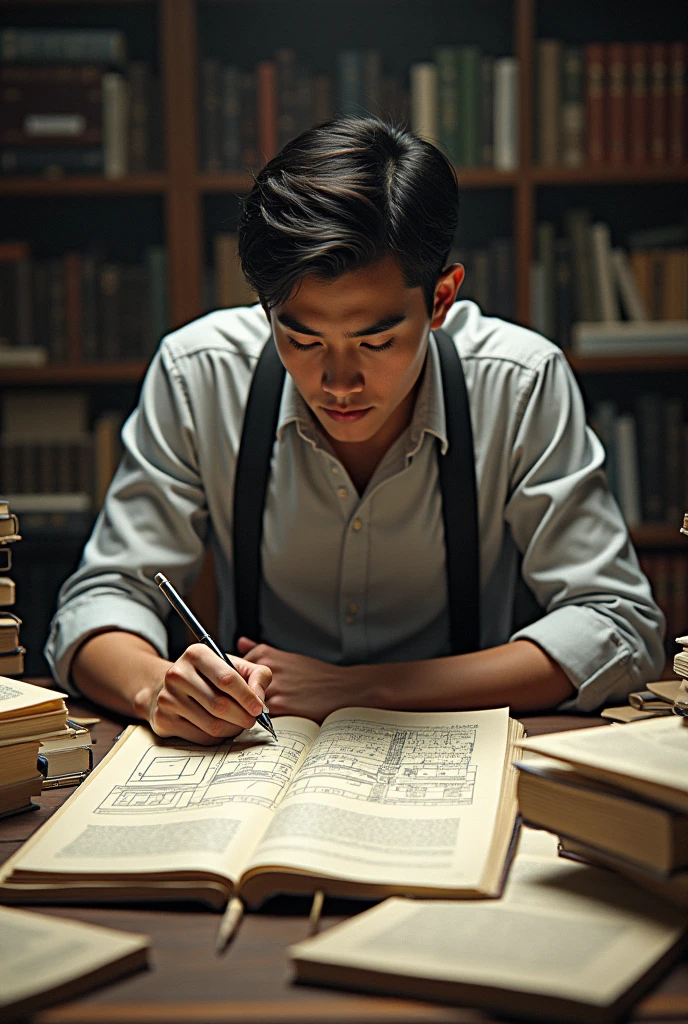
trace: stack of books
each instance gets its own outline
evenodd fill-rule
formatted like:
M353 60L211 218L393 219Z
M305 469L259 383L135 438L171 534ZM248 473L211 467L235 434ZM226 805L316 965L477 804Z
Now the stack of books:
M42 740L70 735L67 725L67 712L62 693L0 676L0 817L37 807L31 800L31 796L39 794L42 788L43 777L37 767L39 751Z
M89 774L93 766L93 753L92 742L89 730L74 720L67 719L67 732L45 738L41 742L38 758L38 766L43 778L43 789L77 785Z
M629 726L579 729L522 741L519 746L539 757L519 760L518 796L520 813L526 823L558 834L561 854L614 869L649 890L678 905L688 906L688 719L675 715L642 721Z
M24 667L24 656L26 652L19 642L20 619L7 609L15 604L16 590L14 581L4 573L10 572L12 565L12 544L20 540L18 516L10 511L9 503L5 498L0 498L0 673L4 675L22 674Z

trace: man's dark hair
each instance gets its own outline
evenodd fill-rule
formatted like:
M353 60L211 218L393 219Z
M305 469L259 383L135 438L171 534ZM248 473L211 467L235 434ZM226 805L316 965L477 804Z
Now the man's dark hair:
M374 264L390 254L397 259L408 287L422 287L428 311L432 311L435 285L448 257L458 221L458 187L454 169L439 149L405 129L374 118L338 118L309 129L290 142L259 173L243 207L239 225L239 256L245 277L268 310L286 301L304 276L311 274L330 280Z

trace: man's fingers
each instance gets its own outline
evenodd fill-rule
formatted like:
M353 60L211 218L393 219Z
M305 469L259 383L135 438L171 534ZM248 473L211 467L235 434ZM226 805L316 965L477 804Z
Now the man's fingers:
M191 696L183 702L181 713L190 723L209 736L221 740L237 735L241 731L252 727L256 720L235 703L231 718L222 718L207 711Z
M263 710L261 702L248 684L243 675L248 676L255 667L237 658L236 671L227 666L219 657L203 645L195 644L188 648L187 653L196 671L206 678L210 683L232 698L247 712L255 718Z
M166 737L166 736L177 737L192 743L207 746L217 744L220 740L216 737L210 735L183 717L175 715L160 728L155 730L160 735Z

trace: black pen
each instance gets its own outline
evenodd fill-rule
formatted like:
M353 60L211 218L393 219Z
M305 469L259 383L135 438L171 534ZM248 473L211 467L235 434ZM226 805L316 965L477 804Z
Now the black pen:
M196 618L172 585L162 573L157 573L154 578L160 589L169 602L198 641L204 644L217 655L231 668L235 671L237 670L229 658L220 648ZM265 710L257 716L256 721L276 739L276 735L267 711L266 705L261 701ZM261 699L256 694L257 700Z

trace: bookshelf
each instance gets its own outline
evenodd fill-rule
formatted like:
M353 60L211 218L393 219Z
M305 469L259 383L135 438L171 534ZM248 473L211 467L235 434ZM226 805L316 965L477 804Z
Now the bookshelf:
M251 175L240 171L207 173L200 164L199 68L203 54L236 59L246 40L246 64L264 57L279 45L291 45L316 62L320 39L333 54L339 46L367 46L366 25L398 72L439 43L466 39L492 46L491 52L511 54L519 60L519 166L515 171L500 171L491 167L457 168L466 220L493 210L513 242L516 322L531 324L529 271L536 244L536 225L544 210L561 210L587 196L602 217L630 188L655 208L657 224L677 216L663 209L662 196L673 196L688 183L688 163L641 166L540 166L534 155L537 40L549 36L581 44L592 39L642 39L647 17L646 4L613 2L601 12L599 3L554 3L549 0L488 0L478 5L462 0L405 0L360 0L323 6L312 0L297 0L287 5L275 0L7 0L0 11L0 25L117 27L133 38L133 57L150 60L161 79L165 169L111 179L96 175L56 177L0 176L0 210L38 208L48 200L57 206L80 200L98 217L101 205L115 203L132 217L128 230L136 236L139 210L155 207L148 220L161 223L157 240L167 251L170 325L175 328L204 313L204 277L210 236L227 201L228 217L251 185ZM86 389L97 410L113 392L130 408L148 361L132 360L119 362L47 364L33 368L0 368L0 399L4 388ZM688 356L619 356L591 359L570 355L570 362L585 390L587 378L594 376L598 390L614 395L628 377L688 382ZM632 532L639 550L673 552L678 546L678 526L642 525ZM682 4L661 0L653 12L652 38L672 39L682 35ZM292 23L309 17L309 31L301 41ZM40 229L32 222L31 244L41 245Z

